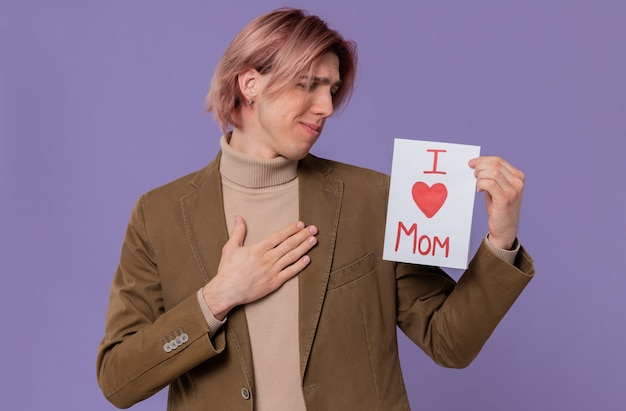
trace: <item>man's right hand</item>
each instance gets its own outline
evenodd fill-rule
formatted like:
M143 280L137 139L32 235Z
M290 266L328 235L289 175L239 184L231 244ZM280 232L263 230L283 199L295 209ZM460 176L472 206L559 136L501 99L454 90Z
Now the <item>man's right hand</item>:
M222 253L216 276L203 287L202 293L214 317L220 321L224 319L229 311L236 306L255 301L273 292L304 269L310 263L310 257L306 254L317 242L316 236L318 231L316 226L307 226L302 222L293 223L262 240L254 244L243 246L246 233L246 227L245 222L241 216L236 216L232 234L222 249Z

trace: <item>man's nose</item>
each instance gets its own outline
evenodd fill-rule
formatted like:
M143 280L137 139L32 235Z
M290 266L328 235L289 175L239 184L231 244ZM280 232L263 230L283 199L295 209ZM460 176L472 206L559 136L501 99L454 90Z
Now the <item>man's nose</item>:
M333 114L334 110L333 98L332 94L328 91L323 89L316 93L315 92L314 100L312 108L315 114L324 117L329 117Z

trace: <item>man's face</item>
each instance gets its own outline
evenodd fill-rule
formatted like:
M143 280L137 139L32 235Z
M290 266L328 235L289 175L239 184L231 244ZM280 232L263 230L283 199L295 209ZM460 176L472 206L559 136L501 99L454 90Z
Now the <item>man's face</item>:
M307 154L320 135L327 118L333 114L333 94L340 88L339 59L334 53L327 53L321 58L320 63L314 73L312 78L302 77L300 82L291 89L276 97L270 97L261 92L254 104L254 115L250 124L245 126L251 133L253 138L248 140L246 150L250 154L267 159L281 156L291 159L299 160ZM269 78L261 78L261 85L265 84Z

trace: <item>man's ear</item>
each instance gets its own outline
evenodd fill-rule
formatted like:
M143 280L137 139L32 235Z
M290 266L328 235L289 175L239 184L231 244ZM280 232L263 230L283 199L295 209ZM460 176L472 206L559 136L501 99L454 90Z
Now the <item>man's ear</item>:
M261 74L255 69L250 69L250 70L240 73L238 77L238 83L240 91L247 101L254 101L258 93L261 86Z

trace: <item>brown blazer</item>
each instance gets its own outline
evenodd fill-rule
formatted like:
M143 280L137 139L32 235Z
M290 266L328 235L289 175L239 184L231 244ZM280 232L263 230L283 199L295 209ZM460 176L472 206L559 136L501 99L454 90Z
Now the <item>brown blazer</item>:
M474 359L490 334L534 274L532 260L522 248L514 266L504 263L482 245L457 284L439 268L382 261L389 177L380 173L310 156L299 163L300 219L319 228L318 245L310 252L311 264L299 274L299 330L302 388L307 410L409 410L409 405L400 369L396 336L397 325L438 364L449 367L465 367ZM168 410L253 410L255 395L250 344L244 310L240 306L229 313L227 322L211 340L195 293L216 274L222 247L229 237L224 216L218 157L202 170L143 195L132 212L117 271L112 286L104 338L99 347L97 363L98 381L105 396L116 406L127 407L170 385Z

